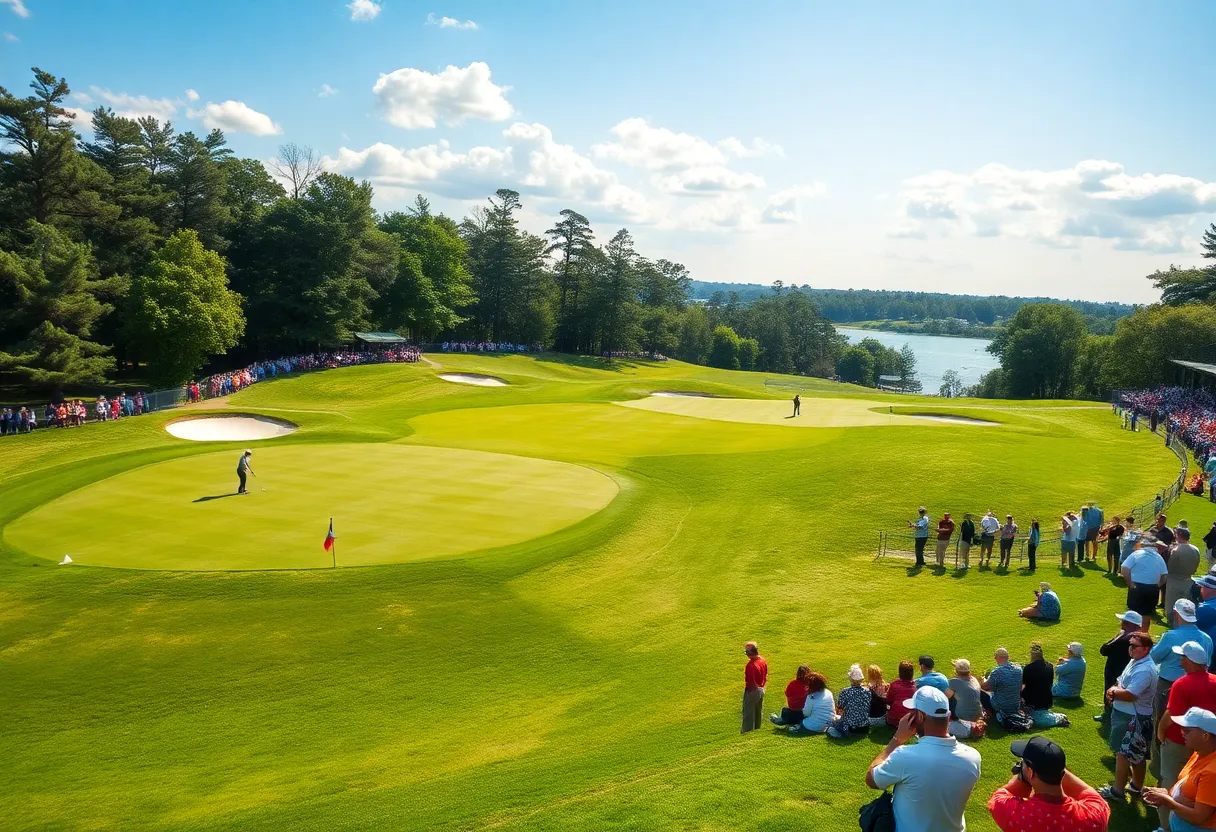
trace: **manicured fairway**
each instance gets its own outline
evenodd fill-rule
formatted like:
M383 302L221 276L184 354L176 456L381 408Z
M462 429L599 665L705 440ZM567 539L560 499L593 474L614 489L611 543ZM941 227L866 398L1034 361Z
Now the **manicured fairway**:
M329 568L333 561L321 545L332 516L340 537L338 549L343 567L406 562L448 557L517 543L562 529L603 508L618 492L612 479L584 466L484 452L396 445L336 444L268 448L255 454L257 477L248 479L249 494L237 495L235 469L240 450L202 455L150 465L82 488L28 513L8 527L5 539L26 551L50 557L68 553L79 565L182 570Z
M851 662L878 662L891 676L900 658L966 656L982 672L1001 643L1019 657L1038 639L1052 659L1076 638L1092 658L1082 703L1061 704L1075 724L1052 731L1081 777L1104 783L1114 763L1091 716L1099 707L1102 683L1098 645L1112 635L1125 590L1094 567L1062 572L1043 551L1038 571L909 572L905 563L872 561L878 530L899 527L924 503L932 513L993 510L1053 526L1062 511L1096 499L1110 517L1148 499L1177 474L1178 462L1155 435L1122 431L1108 409L1081 403L953 401L947 411L1000 422L995 428L897 419L872 407L919 414L942 404L825 382L661 364L517 356L431 355L440 365L356 367L261 383L211 408L291 419L299 432L257 443L252 497L192 501L233 491L238 444L193 443L171 438L162 427L188 410L0 441L0 758L5 764L2 829L374 830L853 830L867 766L890 732L848 741L789 737L770 728L738 735L744 640L756 638L770 663L769 710L800 662L822 669L837 690ZM793 389L801 390L804 413L850 413L879 423L798 429L621 406L670 389L758 401L784 418ZM968 829L993 832L983 803L1009 773L1008 741L997 728L977 744L985 771L967 812ZM342 562L385 563L375 568L188 572L167 569L326 565L321 541L332 513ZM1040 627L1013 615L1049 579L1062 596L1063 623ZM1216 506L1187 496L1169 514L1205 531ZM1156 827L1139 804L1117 808L1111 829L1128 832ZM497 389L447 383L438 372L490 374L509 383ZM83 564L54 566L71 541Z

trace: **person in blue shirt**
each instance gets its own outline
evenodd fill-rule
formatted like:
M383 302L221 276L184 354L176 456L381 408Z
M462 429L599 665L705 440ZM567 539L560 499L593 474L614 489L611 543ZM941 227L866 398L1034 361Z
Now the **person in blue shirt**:
M923 655L918 658L921 675L915 682L917 688L927 685L936 688L950 697L949 680L942 674L934 670L935 662L931 656Z
M1100 531L1104 522L1104 512L1096 504L1091 502L1088 508L1088 514L1086 520L1087 530L1087 542L1091 551L1090 554L1091 560L1096 562L1098 557L1099 543L1098 539Z
M1074 530L1077 554L1077 562L1084 562L1086 557L1088 532L1087 515L1086 507L1082 506L1078 514L1073 515L1074 521Z
M918 567L924 567L924 550L929 534L929 519L927 515L927 509L923 506L918 508L918 518L914 523L908 520L908 526L914 529L914 540L916 563Z
M1083 644L1074 641L1067 644L1067 655L1059 657L1055 669L1056 680L1052 688L1052 696L1064 698L1080 698L1085 678L1087 667L1083 654Z
M1036 553L1040 541L1041 533L1039 522L1037 519L1032 519L1026 549L1030 572L1036 569Z
M1212 643L1216 644L1216 576L1210 573L1194 580L1195 584L1199 587L1202 601L1196 608L1196 618L1195 622L1198 628L1204 632Z
M1022 617L1050 621L1059 621L1061 613L1061 606L1059 596L1052 590L1049 582L1043 581L1040 584L1040 589L1035 592L1036 601L1034 605L1019 610L1018 615Z

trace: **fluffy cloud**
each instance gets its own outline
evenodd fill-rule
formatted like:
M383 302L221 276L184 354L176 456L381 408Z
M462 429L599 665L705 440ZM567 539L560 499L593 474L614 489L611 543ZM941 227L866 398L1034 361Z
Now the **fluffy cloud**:
M445 16L438 17L433 13L429 13L427 17L426 24L443 28L452 28L462 30L474 30L478 28L477 24L471 20L461 21L457 19Z
M380 143L358 151L342 147L334 157L325 157L323 164L330 170L352 176L369 178L378 185L399 188L416 188L452 198L481 197L504 185L538 198L573 201L631 221L643 221L647 214L647 201L640 193L621 184L615 174L600 168L569 145L557 143L546 125L517 123L504 130L505 147L475 147L463 152L454 151L446 141L407 150Z
M749 173L738 172L721 165L691 168L655 178L656 184L665 192L680 195L690 195L697 196L727 191L739 191L761 189L765 186L764 180L759 176Z
M614 160L635 167L647 170L665 171L715 167L725 165L729 157L748 158L766 155L784 155L781 147L759 138L754 139L750 146L731 136L714 144L701 137L651 125L643 118L629 118L612 127L614 141L593 146L592 151L597 157Z
M168 120L176 113L179 103L173 99L165 98L154 99L144 95L132 95L125 93L115 93L110 90L92 86L92 92L114 110L117 115L127 118L136 118L151 116L161 121ZM92 103L93 99L85 94L76 97L85 104Z
M374 19L380 13L382 6L372 0L354 0L346 6L351 12L351 20L356 21L369 21Z
M187 89L185 92L186 99L191 102L199 100L200 96L195 90L191 89Z
M827 197L827 186L823 183L818 182L808 186L796 187L783 190L769 197L760 217L761 222L769 224L779 224L798 223L801 218L799 207L800 200Z
M247 133L260 136L275 135L282 133L281 127L265 114L251 108L241 101L229 100L219 104L209 103L199 111L189 110L188 114L193 118L200 118L206 127L237 133Z
M1103 160L1085 160L1070 168L1052 171L1022 170L991 163L969 173L939 171L907 179L897 198L898 214L889 236L909 238L963 234L980 237L1020 237L1053 247L1077 247L1086 239L1104 240L1118 250L1181 251L1194 233L1190 227L1198 214L1216 211L1216 184L1175 174L1128 174L1121 164Z
M6 41L13 43L20 41L18 37L12 33L6 31L3 36Z
M462 68L451 65L436 74L413 68L403 68L380 76L373 88L373 93L386 120L395 125L407 129L434 128L439 120L454 126L470 119L500 121L509 118L515 111L504 95L510 88L493 84L489 66L481 61Z
M326 83L323 83L318 93L318 97L322 98L334 96L338 94L338 90Z
M28 18L30 15L28 8L24 5L23 0L0 0L0 4L8 5L17 16L24 18Z

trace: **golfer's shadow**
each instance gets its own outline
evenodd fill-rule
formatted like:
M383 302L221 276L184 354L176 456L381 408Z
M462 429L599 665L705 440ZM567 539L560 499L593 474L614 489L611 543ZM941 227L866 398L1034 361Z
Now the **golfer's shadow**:
M239 496L239 492L232 492L228 493L201 497L192 501L194 503L201 503L235 496Z

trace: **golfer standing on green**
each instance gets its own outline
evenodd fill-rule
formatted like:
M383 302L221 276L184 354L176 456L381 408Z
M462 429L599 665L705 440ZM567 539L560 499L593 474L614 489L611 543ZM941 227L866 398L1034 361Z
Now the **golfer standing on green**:
M246 449L238 462L237 473L239 480L239 485L238 494L247 494L246 485L247 473L254 473L251 467L250 459L252 455L252 450Z

